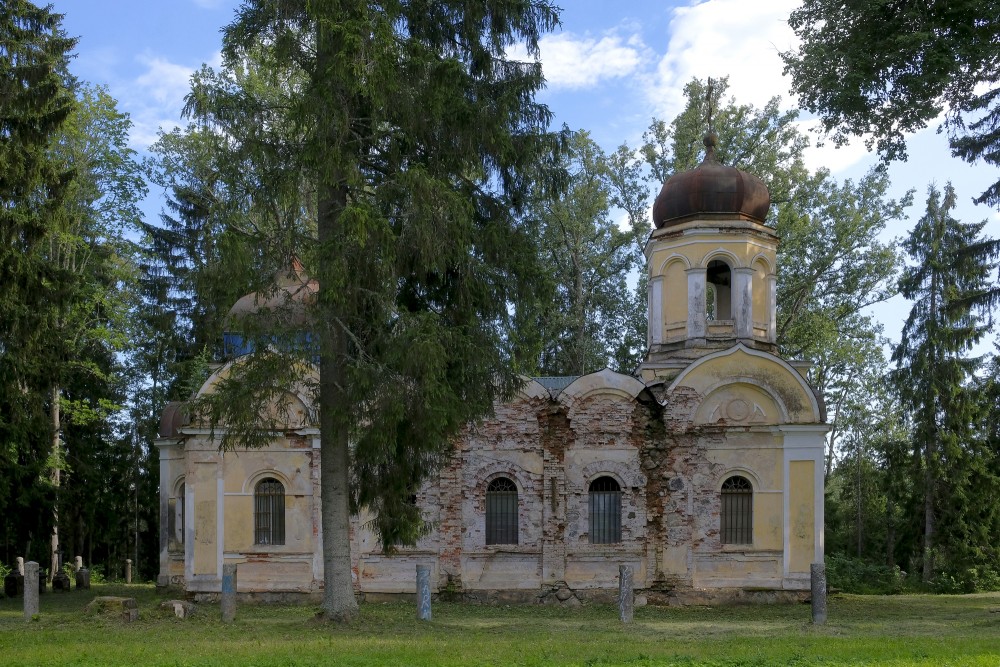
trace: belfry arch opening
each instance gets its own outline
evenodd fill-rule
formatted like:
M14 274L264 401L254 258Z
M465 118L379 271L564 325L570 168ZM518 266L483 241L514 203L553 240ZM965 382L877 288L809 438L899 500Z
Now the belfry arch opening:
M729 265L723 260L711 260L706 267L706 316L708 320L732 320L731 294L732 278L732 272Z

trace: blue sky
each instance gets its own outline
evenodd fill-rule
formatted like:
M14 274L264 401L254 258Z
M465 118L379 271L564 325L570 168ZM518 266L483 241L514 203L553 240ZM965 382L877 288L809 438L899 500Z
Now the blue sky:
M681 2L651 1L565 0L561 28L541 40L541 58L549 86L540 97L555 113L555 123L586 130L608 151L626 140L634 146L653 116L669 120L683 107L682 87L692 78L730 76L730 92L740 102L760 106L777 94L789 108L795 106L777 54L796 45L785 19L799 0L712 0ZM64 29L79 40L72 70L80 79L107 86L134 122L131 145L142 152L154 139L159 128L168 129L183 122L180 115L189 75L203 63L218 64L222 28L231 21L239 0L52 0L56 11L65 14ZM989 218L988 234L1000 236L1000 215L990 208L973 206L970 200L996 178L996 171L985 165L968 165L950 157L945 139L931 128L909 138L910 161L893 165L890 172L897 194L914 187L917 191L910 218L920 217L928 183L953 181L960 199L959 219L970 222ZM840 178L858 178L875 162L860 140L845 148L813 147L807 155L811 167L827 166ZM896 340L908 307L898 298L878 311L889 336ZM153 191L145 208L153 216L159 211L162 193ZM904 235L909 225L887 231L888 236ZM803 117L803 128L808 130L815 123Z

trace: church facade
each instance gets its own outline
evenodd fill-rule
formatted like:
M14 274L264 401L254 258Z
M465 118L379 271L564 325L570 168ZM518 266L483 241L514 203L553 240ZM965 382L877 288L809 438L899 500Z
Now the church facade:
M706 160L694 170L674 175L663 186L653 210L655 228L647 242L649 353L635 376L605 370L581 377L527 379L519 395L461 433L451 462L421 489L415 500L434 529L415 546L386 556L363 515L352 519L352 572L357 593L373 598L415 592L415 565L430 565L432 588L468 599L567 603L608 597L616 590L619 564L632 565L636 590L652 602L794 594L809 589L810 563L823 561L823 472L826 426L822 401L806 382L807 365L779 358L775 341L776 235L764 222L770 204L767 189L757 177L715 162L713 137L708 137ZM268 448L220 453L216 433L183 419L183 405L173 404L165 410L159 439L161 544L159 584L180 586L193 595L219 593L224 563L239 563L238 591L262 595L319 592L323 584L319 490L319 434L308 395L289 388L289 421ZM208 393L231 366L218 368L199 391ZM281 286L288 293L311 289L308 281ZM260 303L251 295L233 310Z

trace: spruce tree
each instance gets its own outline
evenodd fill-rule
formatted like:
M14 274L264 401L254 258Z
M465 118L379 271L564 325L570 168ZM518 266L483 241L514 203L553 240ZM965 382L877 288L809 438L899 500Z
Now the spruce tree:
M261 0L245 3L223 37L226 66L235 73L247 60L258 59L290 77L270 77L289 94L285 122L257 127L285 133L264 138L244 133L248 169L261 178L255 201L300 201L300 210L314 213L315 234L291 232L289 224L272 225L270 238L282 252L294 251L320 288L309 319L311 345L268 346L236 366L206 407L215 423L227 422L226 447L259 443L268 425L247 418L249 404L263 400L319 355L318 401L321 438L321 505L324 559L324 611L329 619L348 620L356 615L350 560L349 516L361 507L370 511L384 549L414 542L425 528L409 498L449 453L452 439L465 424L490 412L495 398L512 394L520 384L509 350L511 307L531 287L526 270L537 261L530 227L521 219L532 180L546 177L538 165L550 164L555 141L543 132L550 112L532 98L543 82L539 63L509 61L505 51L520 42L536 55L539 36L557 23L556 9L544 0L464 1L373 3L354 0L315 3ZM211 126L249 117L266 107L261 91L245 84L235 88L213 87L192 96L191 113ZM282 358L298 354L299 363Z
M964 224L952 217L957 195L949 182L942 193L934 186L929 187L926 211L903 244L913 263L905 269L899 283L901 294L914 303L903 328L901 342L894 350L895 382L910 419L913 459L919 467L915 476L920 493L923 581L931 582L938 559L954 564L961 561L973 535L970 511L979 492L972 483L975 465L976 425L981 419L980 402L969 386L982 360L969 354L988 329L974 304L977 296L987 293L1000 245L997 241L979 238L985 222Z
M9 518L30 507L34 509L28 522L5 521L7 549L14 546L23 554L31 541L37 548L51 526L47 511L54 503L49 488L36 482L46 469L52 435L44 409L49 403L52 368L50 350L53 322L51 305L63 282L61 272L37 252L60 231L65 219L62 208L72 173L50 152L55 138L74 107L73 95L66 88L66 64L75 40L66 37L60 27L61 16L24 0L11 0L0 5L0 285L4 286L0 295L0 443L0 513Z

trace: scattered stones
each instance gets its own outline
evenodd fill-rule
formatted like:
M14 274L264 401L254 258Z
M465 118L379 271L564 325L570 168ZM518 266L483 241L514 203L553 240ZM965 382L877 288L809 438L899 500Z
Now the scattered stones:
M96 598L86 606L85 613L90 614L97 614L118 616L123 622L128 623L138 620L139 614L137 602L134 598L130 598L110 596L102 596Z
M567 588L561 588L555 593L555 596L560 602L564 602L574 597L573 592Z
M190 617L194 614L195 606L190 602L182 600L169 600L161 603L159 609L171 611L178 619L185 619Z

